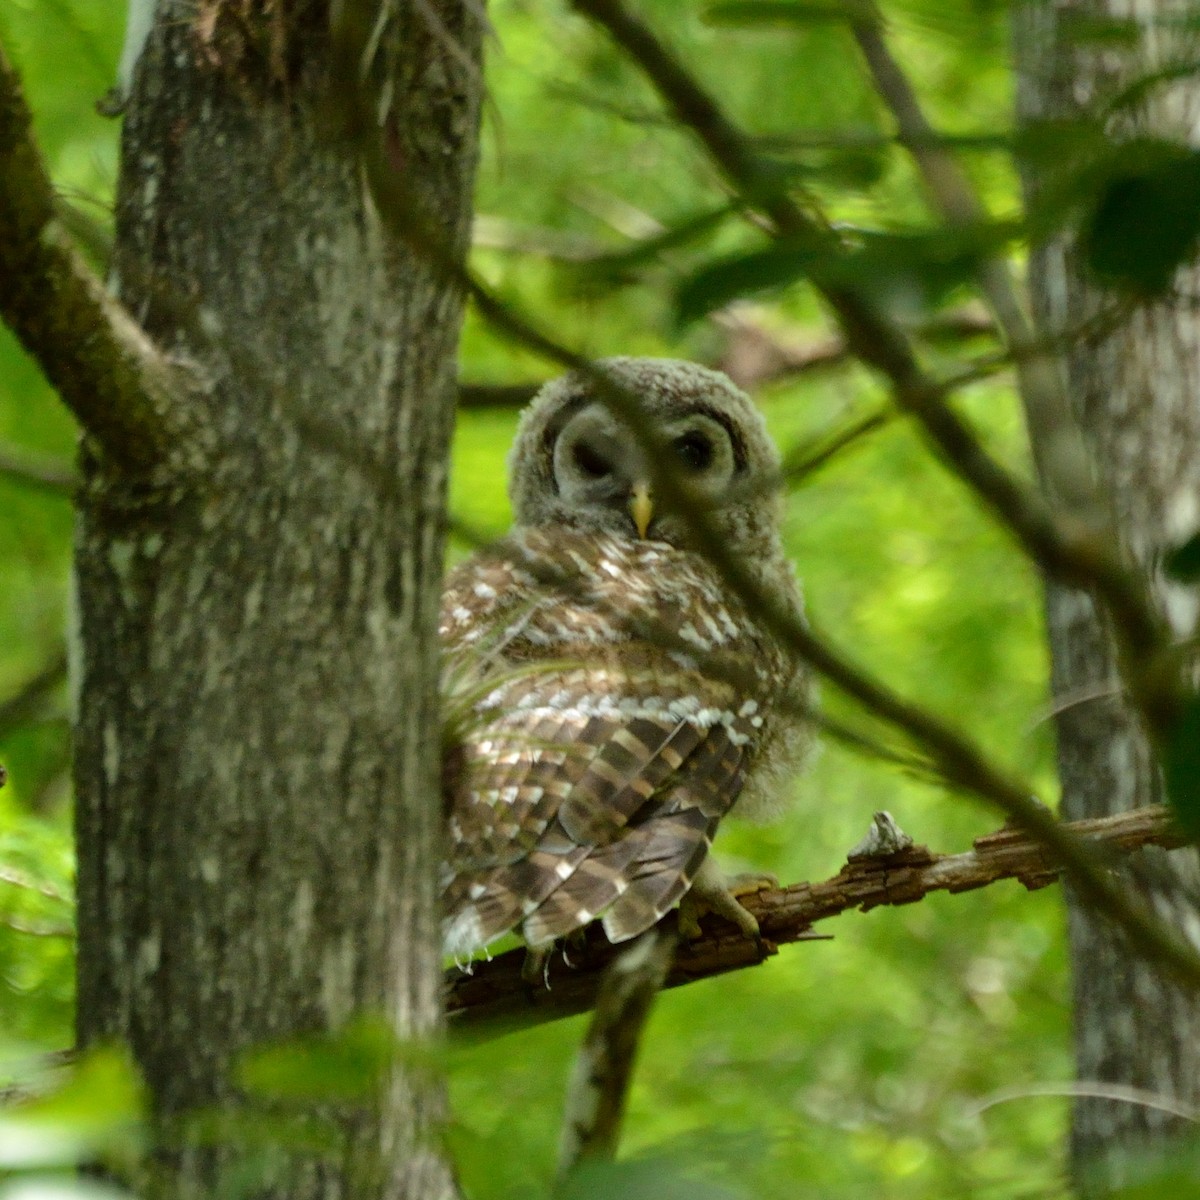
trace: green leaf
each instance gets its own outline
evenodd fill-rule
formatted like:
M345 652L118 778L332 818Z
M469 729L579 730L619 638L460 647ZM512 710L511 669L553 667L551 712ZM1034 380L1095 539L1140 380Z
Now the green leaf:
M1081 244L1088 266L1105 282L1146 295L1160 294L1170 286L1177 268L1194 255L1200 235L1200 153L1179 145L1159 141L1145 140L1121 146L1106 165L1106 176L1084 225Z
M1200 838L1200 694L1193 694L1188 699L1168 735L1161 759L1168 800L1183 830L1193 839Z
M367 1100L379 1091L390 1069L400 1060L417 1067L428 1065L433 1060L430 1050L399 1039L384 1020L364 1018L335 1033L309 1034L247 1051L237 1070L239 1083L249 1092L263 1098L294 1101L327 1101L350 1102Z
M59 1086L5 1112L0 1119L0 1168L22 1168L71 1165L89 1159L130 1158L140 1149L144 1107L142 1087L128 1055L109 1046L94 1049L70 1069Z
M808 279L823 286L855 289L881 307L906 310L931 308L942 302L951 291L972 277L983 259L993 254L1016 232L1012 225L996 223L965 229L905 232L855 231L847 234L844 250L784 242L763 249L710 263L683 281L676 291L676 318L682 326L736 299Z
M1163 569L1169 577L1179 582L1190 583L1200 582L1200 531L1167 553L1163 563Z
M765 249L716 261L705 266L686 279L677 289L675 297L676 319L682 327L736 299L793 283L808 276L821 254L810 246L797 246L780 243Z

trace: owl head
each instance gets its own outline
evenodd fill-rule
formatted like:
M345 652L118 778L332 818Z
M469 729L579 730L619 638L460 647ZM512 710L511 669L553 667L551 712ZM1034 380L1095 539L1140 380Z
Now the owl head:
M510 456L510 494L518 527L561 525L580 531L650 539L686 548L694 539L686 515L655 498L654 480L668 470L680 484L687 504L703 509L716 533L748 557L777 556L780 507L777 484L780 457L753 402L723 374L688 362L667 359L616 357L595 363L638 406L646 428L654 429L659 449L669 460L653 466L642 436L619 417L594 380L577 371L549 383L536 396L522 416Z

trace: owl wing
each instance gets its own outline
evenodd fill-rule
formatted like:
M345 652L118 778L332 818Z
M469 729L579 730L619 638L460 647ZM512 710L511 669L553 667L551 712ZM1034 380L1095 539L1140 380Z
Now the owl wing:
M443 608L448 644L469 641L484 661L530 664L529 672L502 683L478 708L479 722L465 739L463 767L450 800L448 853L443 897L449 952L468 953L518 925L530 945L543 945L603 915L607 934L614 941L630 938L656 922L685 893L708 850L718 822L741 791L754 732L754 709L733 712L732 688L704 676L661 645L640 641L614 629L614 613L624 594L601 604L594 594L545 597L529 607L505 599L524 594L512 562L485 559L453 579ZM537 661L553 649L580 659L543 670ZM468 615L481 607L488 611L483 622ZM602 627L605 638L584 636Z
M605 932L613 943L630 938L655 924L687 891L710 848L719 820L734 803L742 787L746 760L745 741L740 746L730 738L730 728L719 724L702 731L689 726L691 734L700 733L694 749L660 788L654 789L615 838L595 845L568 879L554 890L524 922L523 933L530 945L541 945L584 925L602 913Z
M530 722L535 736L527 737L510 715L484 737L486 759L474 762L467 804L456 803L450 821L449 881L442 898L456 949L479 947L520 923L526 942L539 946L603 916L611 941L623 940L654 924L684 894L705 856L719 820L738 797L745 769L746 740L741 731L722 724L661 714L657 717L599 718L566 708L558 728L559 743L544 739L549 730L543 717ZM506 741L511 750L495 754Z

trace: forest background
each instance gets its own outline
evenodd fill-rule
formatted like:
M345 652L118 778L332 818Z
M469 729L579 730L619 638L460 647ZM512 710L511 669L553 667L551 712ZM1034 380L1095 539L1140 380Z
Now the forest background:
M649 90L595 30L554 3L502 0L489 6L488 89L473 265L483 279L585 354L672 355L725 366L751 387L789 461L801 464L837 444L827 460L796 473L787 490L786 538L816 623L889 682L965 729L1053 804L1056 790L1040 585L1031 566L961 484L935 462L905 420L889 418L883 388L839 354L811 293L790 286L688 321L686 281L702 263L750 245L745 227L723 217L720 188L683 133L660 117ZM1067 1101L1053 1091L1072 1077L1062 894L1008 883L823 925L835 939L788 948L766 966L665 993L654 1011L639 1061L622 1148L626 1158L670 1159L681 1172L731 1196L820 1196L1033 1198L1063 1195ZM0 328L0 757L11 777L0 795L0 1071L18 1079L34 1055L72 1043L71 838L64 644L72 521L69 494L76 426L11 336ZM816 18L784 26L728 24L719 10L664 1L639 6L729 107L798 170L838 223L880 230L918 227L927 215L920 185L841 27ZM110 225L120 123L94 109L114 81L124 14L86 0L5 0L0 35L20 69L54 180L98 259ZM958 851L1001 823L995 811L829 739L781 822L762 828L727 822L717 849L726 865L770 871L786 882L832 876L879 808L934 851ZM541 1195L552 1178L565 1078L583 1027L578 1017L450 1051L453 1145L468 1194L482 1198ZM984 0L906 0L888 6L889 36L938 128L958 138L962 162L993 214L1017 212L1007 7ZM553 371L469 314L459 361L466 392L453 451L452 514L471 536L500 534L508 525L503 466L517 411L488 388L539 380ZM115 1063L98 1062L61 1102L77 1125L61 1156L136 1128L137 1088ZM948 366L967 349L987 352L986 320L952 270L894 304L916 323L949 314L947 340L931 343ZM1031 473L1012 381L1002 372L961 392L959 401L1000 459L1023 476ZM692 224L705 234L638 263L615 258L628 242Z

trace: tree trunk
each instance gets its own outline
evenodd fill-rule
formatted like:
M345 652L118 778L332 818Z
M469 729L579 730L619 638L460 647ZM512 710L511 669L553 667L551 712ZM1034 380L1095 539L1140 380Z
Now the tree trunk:
M1200 523L1200 330L1191 298L1140 304L1105 331L1075 338L1064 358L1068 389L1094 455L1126 558L1151 579L1162 610L1180 639L1196 632L1197 592L1162 579L1161 554L1192 535ZM1104 105L1126 85L1190 53L1162 17L1183 7L1141 0L1029 3L1018 16L1016 41L1020 115L1025 121L1103 118L1114 141L1148 134L1194 143L1200 131L1200 83L1193 72L1147 89L1136 103L1104 118ZM1114 935L1110 926L1069 895L1069 933L1075 983L1075 1035L1078 1078L1134 1088L1193 1109L1200 1103L1200 998L1178 986ZM1100 816L1160 800L1162 789L1152 747L1121 695L1113 644L1087 595L1051 586L1047 601L1065 818ZM1082 1191L1100 1193L1128 1174L1130 1154L1153 1150L1180 1130L1181 1120L1161 1108L1124 1099L1082 1098L1075 1103L1071 1143L1073 1167ZM1037 247L1029 269L1039 324L1044 333L1076 329L1116 299L1090 276L1072 239L1063 236ZM1200 945L1195 889L1200 877L1195 851L1149 851L1134 878L1163 917L1176 923ZM1135 43L1080 39L1083 20L1128 20L1141 31ZM1200 271L1187 267L1175 278L1177 292L1188 298L1200 293ZM1036 202L1042 180L1026 177L1027 190Z
M157 1145L149 1194L210 1198L251 1160L244 1146L198 1142L185 1131L188 1114L240 1104L235 1065L245 1047L307 1031L337 1030L364 1013L385 1017L402 1038L436 1033L441 1005L434 866L439 857L436 623L461 295L440 271L391 237L366 188L360 149L326 101L337 72L328 5L163 0L136 75L123 137L115 277L120 296L162 348L199 369L197 400L217 449L180 478L129 478L88 444L77 538L76 762L79 917L78 1034L81 1046L114 1037L129 1044L150 1088ZM481 10L470 0L393 5L371 71L387 160L457 253L465 248L477 137ZM443 1197L455 1191L440 1145L441 1088L422 1074L398 1070L368 1111L338 1112L340 1141L320 1154L278 1153L249 1188L256 1197Z

